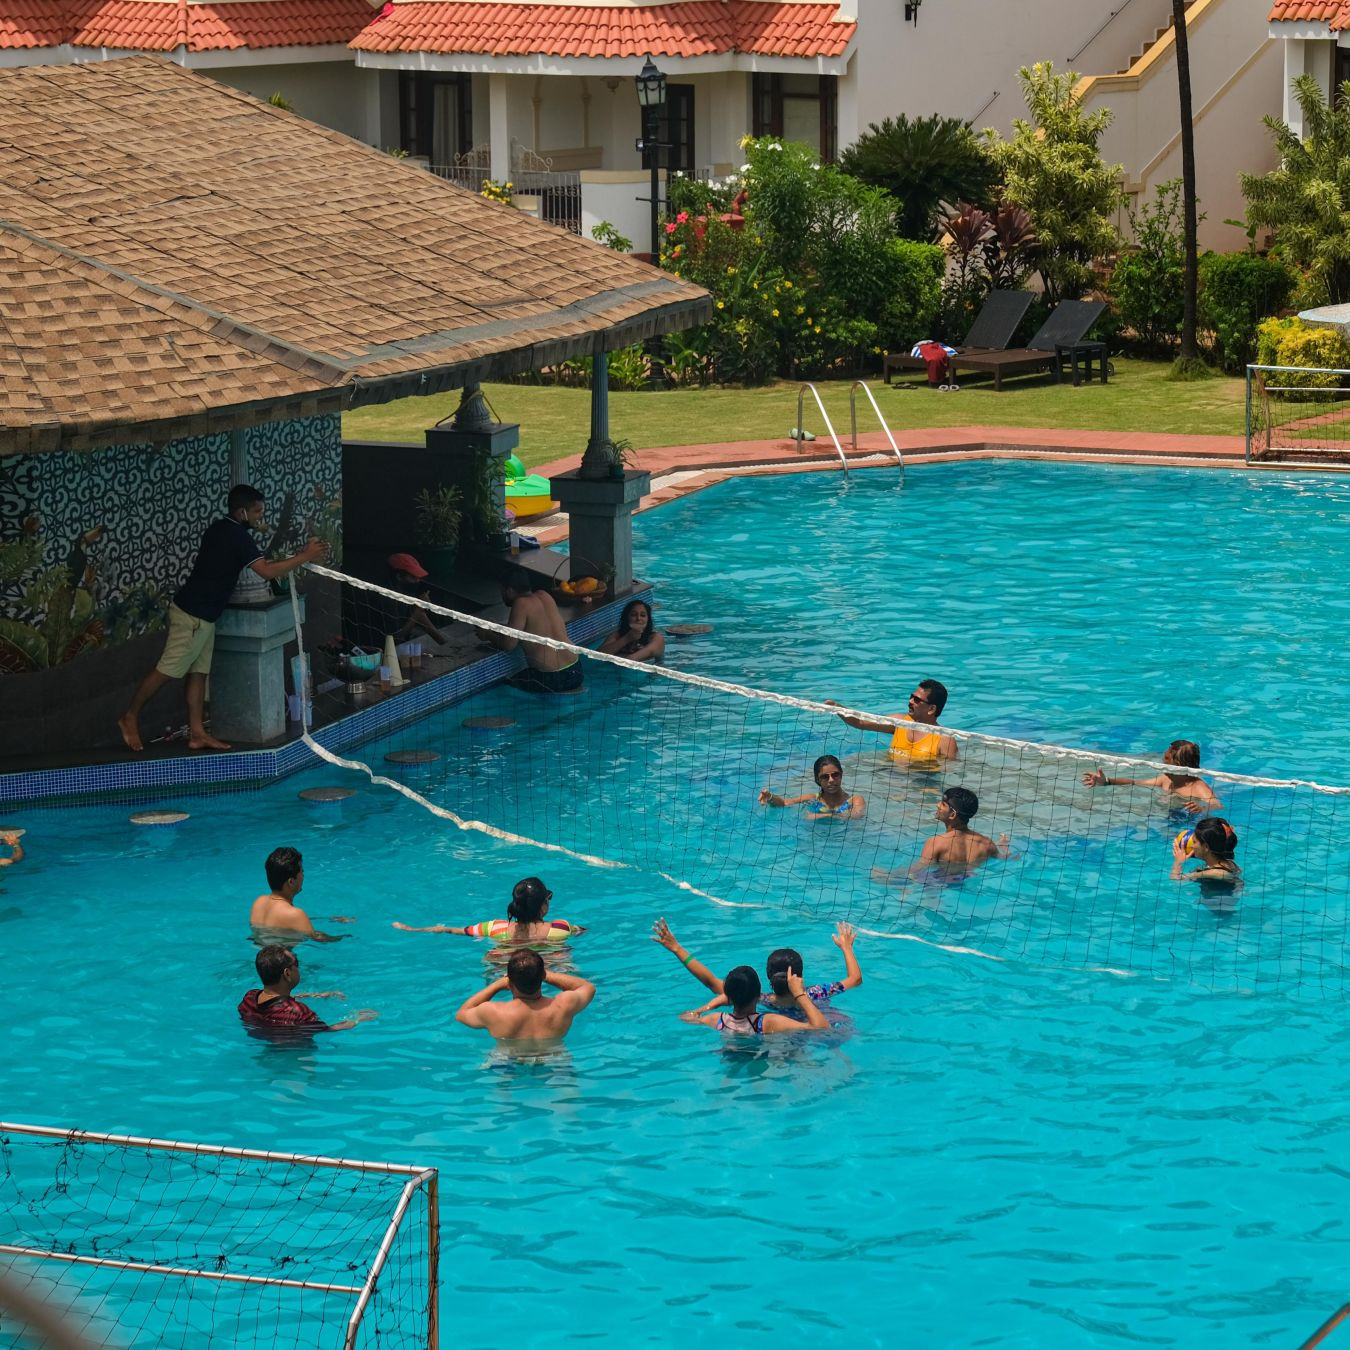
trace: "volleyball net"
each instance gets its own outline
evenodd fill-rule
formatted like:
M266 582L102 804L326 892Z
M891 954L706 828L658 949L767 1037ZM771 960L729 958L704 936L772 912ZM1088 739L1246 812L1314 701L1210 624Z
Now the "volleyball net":
M895 709L848 709L714 679L678 667L699 662L699 641L671 639L665 665L640 664L568 643L537 641L533 649L580 665L584 685L577 693L541 696L499 682L465 697L461 691L523 663L521 654L474 654L500 664L446 679L424 666L401 695L409 715L358 751L335 753L309 739L316 754L418 804L450 825L541 850L533 869L547 877L551 854L607 869L629 869L727 908L758 907L825 921L846 920L868 934L999 959L1189 981L1218 991L1273 987L1343 994L1349 896L1350 789L1202 772L1236 836L1241 886L1173 880L1173 840L1197 822L1182 800L1142 787L1085 785L1084 776L1147 780L1178 769L1160 762L903 723ZM925 862L925 844L946 831L938 807L953 786L968 789L979 801L969 828L1006 843L998 859L968 865ZM777 803L818 794L812 766L822 754L839 758L848 799L862 798L862 815ZM424 613L453 645L516 635L510 628L427 602ZM408 603L392 592L316 567L343 590L342 614ZM332 646L333 637L318 619L296 625L302 649ZM594 637L613 628L618 606L593 621ZM416 924L481 917L427 912ZM905 727L893 753L890 732Z
M250 1346L310 1350L434 1350L437 1343L437 1173L430 1169L0 1123L0 1198L7 1221L0 1249L0 1279L14 1297L0 1300L0 1345L54 1344L38 1315L67 1329L73 1344L131 1350Z

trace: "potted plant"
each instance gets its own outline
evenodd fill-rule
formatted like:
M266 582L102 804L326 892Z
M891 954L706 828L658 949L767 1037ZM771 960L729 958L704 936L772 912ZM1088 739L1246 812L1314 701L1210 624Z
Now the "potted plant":
M463 515L461 491L452 486L442 485L434 489L423 488L414 497L415 534L417 544L423 555L423 562L433 580L443 586L448 584L458 553Z
M630 440L626 439L609 441L610 459L610 477L616 479L623 479L626 467L633 454L633 448Z

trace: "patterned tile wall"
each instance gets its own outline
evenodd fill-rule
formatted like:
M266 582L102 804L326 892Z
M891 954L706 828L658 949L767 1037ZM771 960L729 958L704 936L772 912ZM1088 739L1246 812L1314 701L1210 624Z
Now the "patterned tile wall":
M0 617L42 635L51 628L46 598L59 568L70 568L77 590L57 651L33 659L31 638L23 644L24 652L0 651L0 671L38 668L76 657L85 644L72 639L83 634L89 643L116 642L161 625L165 604L191 567L203 529L223 510L230 483L231 436L222 434L177 440L163 445L126 445L100 451L48 453L0 457ZM268 496L268 516L279 537L262 542L289 550L311 532L340 540L341 443L339 417L327 416L261 425L245 432L250 476Z

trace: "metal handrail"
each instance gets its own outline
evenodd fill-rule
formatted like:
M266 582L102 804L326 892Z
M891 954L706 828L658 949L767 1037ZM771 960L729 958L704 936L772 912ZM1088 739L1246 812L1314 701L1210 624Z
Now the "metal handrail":
M1350 1304L1345 1304L1340 1308L1314 1333L1312 1337L1301 1345L1300 1350L1312 1350L1324 1340L1327 1335L1350 1316Z
M825 426L838 453L846 477L848 470L848 462L842 446L835 432L817 389L813 383L805 382L799 386L797 405L797 416L794 439L800 446L803 442L803 416L805 391L810 391L824 421Z
M1132 0L1124 0L1120 7L1110 13L1107 18L1091 35L1074 54L1066 58L1069 63L1076 61L1121 12L1129 6Z
M967 119L968 123L973 125L993 104L1001 95L1001 91L995 90L977 112Z
M869 386L863 380L856 380L850 388L851 448L857 453L858 445L856 397L859 388L863 391L872 407L897 459L903 482L905 466L902 454L885 420Z

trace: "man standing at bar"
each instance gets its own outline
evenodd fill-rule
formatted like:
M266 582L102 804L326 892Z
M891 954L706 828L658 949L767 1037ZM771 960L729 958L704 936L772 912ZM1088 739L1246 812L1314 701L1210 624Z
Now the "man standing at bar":
M191 572L169 607L167 640L158 664L143 678L126 712L117 721L125 745L134 752L144 750L139 730L139 715L146 702L170 680L184 678L189 724L189 749L227 750L230 746L207 732L204 721L206 684L213 654L215 626L245 567L269 581L325 556L326 545L312 537L301 551L285 560L267 561L251 534L263 527L264 497L257 488L240 483L229 491L226 516L207 528Z

